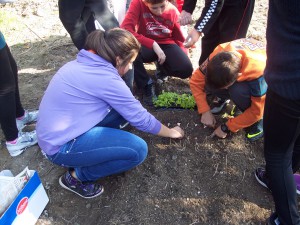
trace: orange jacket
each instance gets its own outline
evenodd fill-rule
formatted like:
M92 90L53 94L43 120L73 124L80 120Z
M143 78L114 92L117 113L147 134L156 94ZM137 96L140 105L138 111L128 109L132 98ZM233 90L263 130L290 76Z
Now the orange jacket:
M199 68L194 71L190 81L190 87L196 102L198 108L198 112L201 114L210 110L209 106L206 99L205 86L205 79L207 63L212 58L218 53L224 51L233 52L241 58L242 62L240 73L242 74L237 78L236 82L246 81L252 83L257 81L257 85L250 85L251 91L251 106L238 116L227 121L227 126L232 132L236 132L242 128L248 127L262 118L263 114L265 99L265 95L267 87L263 78L263 74L266 63L266 52L265 45L262 43L252 39L239 39L234 41L218 45L208 58ZM253 87L256 90L252 90Z

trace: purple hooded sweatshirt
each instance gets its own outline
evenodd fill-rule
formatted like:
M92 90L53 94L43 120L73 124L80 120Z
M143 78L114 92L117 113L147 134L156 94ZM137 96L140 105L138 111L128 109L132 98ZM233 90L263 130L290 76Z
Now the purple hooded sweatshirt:
M161 123L142 106L139 101L135 99L130 90L118 73L117 69L109 62L97 55L82 49L77 55L77 59L66 64L59 70L52 79L44 95L39 108L38 122L36 127L39 145L45 154L52 155L58 152L60 147L75 138L86 132L97 124L102 121L112 108L114 109L133 126L142 131L157 134L161 128Z

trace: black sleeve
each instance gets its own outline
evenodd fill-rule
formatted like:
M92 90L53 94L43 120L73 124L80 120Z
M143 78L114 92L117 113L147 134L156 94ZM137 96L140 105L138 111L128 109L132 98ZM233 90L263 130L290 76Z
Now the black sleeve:
M206 0L205 2L205 6L203 9L200 17L196 23L196 24L194 27L196 30L204 34L208 33L212 26L214 24L218 17L223 7L224 3L225 0Z
M185 11L190 13L192 14L196 6L197 0L184 0L184 4L183 5L182 10L186 10Z

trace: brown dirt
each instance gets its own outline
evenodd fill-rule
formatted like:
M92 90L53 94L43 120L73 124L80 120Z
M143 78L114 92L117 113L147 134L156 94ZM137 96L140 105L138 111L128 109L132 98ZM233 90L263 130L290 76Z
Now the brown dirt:
M2 144L0 152L0 169L10 169L16 174L28 165L30 169L37 170L48 194L50 201L40 218L37 224L74 225L107 225L127 224L134 225L143 224L147 225L164 224L168 225L233 224L263 224L273 208L272 198L269 192L256 183L253 172L257 166L264 164L263 155L263 140L251 144L245 141L243 131L233 135L224 140L209 137L213 130L201 126L199 116L196 111L184 110L172 110L158 111L148 109L159 119L170 127L180 123L187 135L181 140L172 140L143 133L134 129L131 131L145 139L149 147L149 155L143 164L123 175L109 177L99 180L105 187L105 193L97 198L90 200L83 199L61 188L58 183L59 176L63 173L64 169L54 165L43 157L38 146L31 147L23 154L14 158L10 157L5 147L3 137L1 133ZM13 18L12 23L0 22L0 28L5 36L19 67L19 80L21 96L24 107L28 109L38 108L42 95L55 72L65 63L75 58L77 51L59 20L57 2L53 0L39 0L33 1L21 0L15 4L0 6L0 14L6 14ZM253 17L248 36L265 41L265 32L267 9L267 0L257 0ZM165 90L173 90L179 92L189 92L188 82L177 79L170 79L164 86ZM195 48L191 53L191 58L196 69L199 53ZM195 17L202 11L198 7ZM224 121L219 115L218 122Z

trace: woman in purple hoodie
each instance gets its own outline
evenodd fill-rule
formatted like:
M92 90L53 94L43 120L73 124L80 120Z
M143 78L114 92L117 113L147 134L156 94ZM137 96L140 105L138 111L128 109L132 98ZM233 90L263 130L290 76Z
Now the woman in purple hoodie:
M126 171L142 163L147 154L147 145L145 141L136 135L122 130L128 123L142 131L158 135L163 137L180 138L184 137L184 131L179 127L169 128L165 126L146 110L132 94L130 90L121 77L130 69L140 49L140 44L131 33L122 29L117 28L104 32L97 30L88 35L85 47L78 54L77 59L66 64L55 74L47 89L40 105L37 126L38 143L48 159L54 163L69 168L67 172L59 178L59 182L62 187L85 198L93 198L103 193L103 187L95 182L99 178Z

